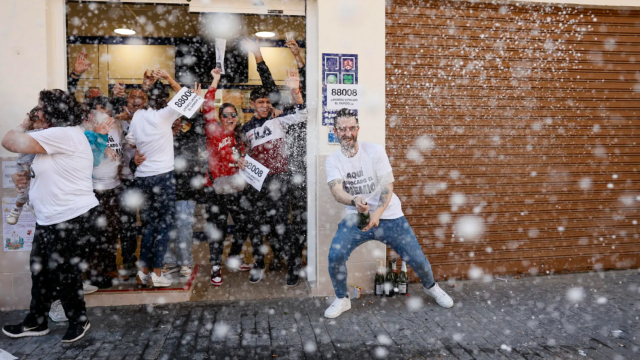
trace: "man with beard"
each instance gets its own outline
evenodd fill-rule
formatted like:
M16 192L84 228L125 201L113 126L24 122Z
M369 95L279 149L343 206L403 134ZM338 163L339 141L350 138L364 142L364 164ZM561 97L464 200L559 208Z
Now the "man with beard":
M359 123L356 113L347 109L342 109L337 112L334 122L334 131L342 148L330 155L326 161L327 182L336 201L346 206L346 215L340 223L329 250L329 272L336 295L336 299L323 315L328 318L335 318L352 307L347 294L347 273L346 262L353 250L360 245L371 240L378 240L395 250L414 270L421 280L425 293L435 298L439 305L448 308L453 307L453 300L435 283L430 265L423 253L415 235L403 214L399 198L393 192L394 178L389 160L382 145L357 141ZM369 213L370 218L369 222L361 231L358 227L358 213Z

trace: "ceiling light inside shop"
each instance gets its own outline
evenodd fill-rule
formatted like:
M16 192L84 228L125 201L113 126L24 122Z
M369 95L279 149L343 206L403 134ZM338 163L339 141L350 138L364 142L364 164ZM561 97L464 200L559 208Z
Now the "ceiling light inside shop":
M257 32L255 35L259 37L263 37L267 38L270 37L274 37L275 35L275 33L267 31L259 31L261 32Z
M125 28L117 28L119 29L115 29L114 32L121 35L133 35L137 33L134 30Z

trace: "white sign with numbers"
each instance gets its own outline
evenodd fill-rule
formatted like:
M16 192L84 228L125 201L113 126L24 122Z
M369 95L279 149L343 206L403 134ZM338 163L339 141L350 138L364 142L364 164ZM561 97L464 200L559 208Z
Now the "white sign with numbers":
M202 105L204 103L204 99L200 96L193 92L189 89L183 87L171 100L168 105L170 107L190 119L195 113Z
M244 157L248 162L244 170L240 172L242 176L248 183L259 191L261 191L262 186L265 179L269 171L269 169L265 167L257 161L253 159L248 155Z
M327 109L334 110L338 110L344 108L355 110L360 109L361 98L360 85L333 84L329 84L327 87Z

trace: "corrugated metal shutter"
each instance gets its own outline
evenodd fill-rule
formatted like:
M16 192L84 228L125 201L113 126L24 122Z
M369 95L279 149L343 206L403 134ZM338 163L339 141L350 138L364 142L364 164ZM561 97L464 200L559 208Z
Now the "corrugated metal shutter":
M387 112L386 143L396 178L395 190L402 200L405 212L438 278L466 277L474 265L490 273L538 273L636 267L640 265L640 242L637 228L640 166L640 10L592 9L564 6L523 6L457 2L392 0L387 2L386 47ZM453 226L464 214L484 218L485 233L478 239L462 239Z

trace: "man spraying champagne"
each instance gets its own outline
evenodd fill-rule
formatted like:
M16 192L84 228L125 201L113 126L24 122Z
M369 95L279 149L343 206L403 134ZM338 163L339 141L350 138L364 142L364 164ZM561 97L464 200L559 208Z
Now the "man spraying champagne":
M394 178L389 160L383 147L377 144L357 142L359 123L356 113L347 109L342 109L337 112L334 122L334 131L342 148L330 155L326 161L327 181L335 200L346 206L346 216L340 223L331 245L329 253L329 272L336 295L336 299L323 315L328 318L335 318L352 307L347 294L347 275L346 262L353 250L360 245L371 240L378 240L394 249L414 270L421 280L425 293L435 298L438 305L448 308L453 307L453 300L435 283L430 264L424 255L415 235L403 214L399 198L393 192ZM359 230L359 213L369 214L369 222Z

